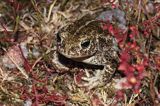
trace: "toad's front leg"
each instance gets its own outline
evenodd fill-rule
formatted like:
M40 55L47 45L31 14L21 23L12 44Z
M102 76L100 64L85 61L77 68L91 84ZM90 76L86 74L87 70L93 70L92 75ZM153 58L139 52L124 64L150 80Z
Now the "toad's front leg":
M56 71L61 73L67 71L69 71L69 68L62 64L59 60L57 51L56 50L53 54L53 58L52 61L53 65L56 70Z
M89 74L85 74L88 75L90 75L82 78L82 79L86 82L82 85L85 86L89 87L89 89L92 89L98 86L103 86L111 82L112 82L112 78L115 72L116 68L113 68L109 65L105 65L103 70L98 69L94 70L93 71L92 75L91 75L86 68L85 72Z

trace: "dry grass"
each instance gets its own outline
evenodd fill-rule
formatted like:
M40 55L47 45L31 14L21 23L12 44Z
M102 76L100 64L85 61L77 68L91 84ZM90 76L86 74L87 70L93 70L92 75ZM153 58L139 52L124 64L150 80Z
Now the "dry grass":
M114 3L103 0L2 0L0 3L0 75L0 105L5 106L18 106L16 105L34 106L108 106L116 105L123 106L155 106L160 104L160 73L159 75L160 67L160 2L156 0L149 2L149 0L112 0ZM110 83L104 84L105 75L100 71L95 71L76 68L70 69L70 72L64 72L63 69L59 70L52 63L56 49L55 33L62 27L75 20L83 14L90 13L100 9L101 7L118 8L125 13L125 17L120 18L125 18L126 23L125 26L126 29L119 33L119 27L116 19L109 24L105 24L103 28L110 31L114 35L118 42L120 50L120 57L121 61L118 68L120 72L124 72L124 75L117 73ZM124 57L131 62L123 61ZM128 71L133 68L134 72ZM128 54L131 57L127 57ZM124 1L129 1L125 3Z

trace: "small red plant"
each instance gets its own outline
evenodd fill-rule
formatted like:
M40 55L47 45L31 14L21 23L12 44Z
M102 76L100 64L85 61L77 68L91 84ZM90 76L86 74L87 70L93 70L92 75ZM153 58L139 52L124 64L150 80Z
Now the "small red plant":
M138 93L141 86L141 81L144 77L145 73L145 69L148 65L148 59L146 55L145 57L145 54L141 52L141 48L136 40L139 35L139 31L137 27L138 26L130 26L128 30L130 30L130 33L127 33L127 31L124 31L120 29L115 27L111 24L105 24L103 28L105 30L107 29L116 39L120 49L121 49L119 55L120 53L120 60L118 70L122 71L125 75L127 79L127 81L125 85L132 86L133 89L132 90L136 93Z

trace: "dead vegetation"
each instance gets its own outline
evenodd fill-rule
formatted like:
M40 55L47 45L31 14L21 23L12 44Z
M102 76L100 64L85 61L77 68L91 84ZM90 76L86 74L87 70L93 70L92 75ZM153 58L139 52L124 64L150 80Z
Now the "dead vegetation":
M160 104L160 62L160 4L159 0L84 0L1 0L0 3L0 105L5 106L15 106L19 105L30 106L102 106L112 106L116 105L123 106L156 106ZM120 59L119 67L116 67L119 71L115 76L111 82L104 85L99 84L103 81L95 82L93 81L98 77L102 77L101 81L104 80L100 71L93 72L90 70L80 69L78 68L70 69L70 72L63 72L63 69L58 71L52 63L54 57L53 55L56 50L55 34L60 28L77 19L84 14L99 10L102 8L109 8L112 10L104 10L110 12L105 12L100 17L104 22L103 29L109 31L117 40L120 51L119 55ZM119 74L119 73L123 73L123 75Z

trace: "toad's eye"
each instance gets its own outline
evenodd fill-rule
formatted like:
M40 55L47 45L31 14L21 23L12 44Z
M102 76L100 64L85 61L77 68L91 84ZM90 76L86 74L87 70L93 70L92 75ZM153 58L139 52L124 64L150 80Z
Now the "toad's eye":
M58 33L57 32L56 37L57 42L61 42L61 40L60 33Z
M88 48L90 44L90 40L85 40L81 43L81 47L85 49L86 48Z

